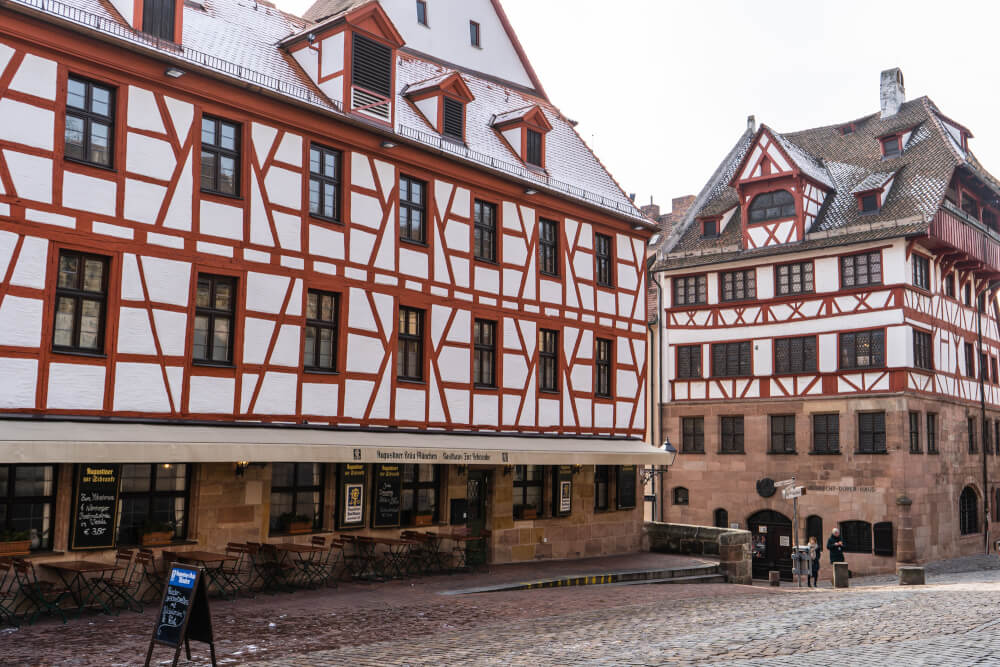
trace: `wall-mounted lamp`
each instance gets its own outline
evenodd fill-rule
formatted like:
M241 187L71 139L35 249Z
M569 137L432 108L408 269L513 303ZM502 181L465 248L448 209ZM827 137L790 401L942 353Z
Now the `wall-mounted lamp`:
M467 472L467 468L468 469L466 465L458 465L456 468L457 474L460 476L465 476Z
M171 78L178 78L182 77L185 73L184 71L178 68L174 67L170 67L165 70L165 75Z
M308 43L312 44L316 39L316 34L311 32L307 35L307 39Z
M505 476L509 476L512 474L514 467L513 465L505 465L503 468L503 475Z
M532 196L538 194L537 190L532 188L528 188L524 190L524 194L530 196Z
M574 476L579 474L582 470L584 466L580 464L576 464L572 466L572 472Z
M396 147L397 145L396 143L386 140L381 142L381 147L385 149L392 149Z
M266 463L243 461L237 461L235 464L235 471L236 477L240 478L243 477L247 469L252 466L262 468L266 466Z

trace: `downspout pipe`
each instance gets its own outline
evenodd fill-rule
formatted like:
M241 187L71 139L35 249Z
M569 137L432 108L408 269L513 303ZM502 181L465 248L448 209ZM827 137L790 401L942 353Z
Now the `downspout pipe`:
M991 281L985 291L978 296L976 307L977 343L980 364L979 381L980 405L980 429L982 430L981 443L982 487L983 491L983 519L984 553L988 554L990 549L989 526L990 494L988 472L988 464L986 447L987 437L986 429L988 428L986 417L985 386L985 377L988 370L988 365L984 367L983 362L984 357L982 331L982 315L987 303L987 297L991 302L996 289L1000 285L1000 281ZM1000 443L993 443L993 447L1000 447Z

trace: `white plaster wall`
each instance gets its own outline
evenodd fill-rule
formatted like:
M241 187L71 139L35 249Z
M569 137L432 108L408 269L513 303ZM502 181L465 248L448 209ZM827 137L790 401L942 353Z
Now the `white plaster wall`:
M132 363L117 363L116 368L114 386L114 409L118 411L127 411L160 413L169 412L171 408L165 385L161 366L154 364Z
M8 87L13 90L49 100L54 100L56 96L57 70L57 62L27 53Z
M137 129L141 129L159 133L166 133L165 128L153 93L146 89L131 85L128 90L128 104L127 121L129 126Z
M39 347L41 340L41 332L43 304L41 300L8 295L0 303L0 345L19 347Z
M912 366L913 355L912 328L908 326L893 326L886 329L886 363L888 367L897 367Z
M200 230L202 234L222 237L235 240L243 240L243 208L222 204L202 199L200 207Z
M773 298L775 294L774 274L774 268L770 266L756 268L756 284L757 296L760 300Z
M752 341L753 348L753 367L754 375L759 376L770 376L773 372L773 366L772 339L768 338L757 339ZM703 366L703 370L709 368ZM702 375L708 376L707 372Z
M99 410L103 408L105 384L105 367L96 365L52 363L49 367L47 399L47 409Z
M0 378L4 378L0 385L0 409L34 408L37 385L37 377L38 361L34 359L8 358L0 358Z
M835 372L838 368L838 335L835 333L823 334L818 336L818 349L819 371L823 373Z
M189 380L189 411L193 413L217 414L232 413L234 408L235 378L223 378L204 376L192 376Z
M338 413L338 400L339 386L335 384L303 383L302 388L302 411L303 415L336 416Z
M54 138L54 116L53 111L7 98L9 99L0 99L0 139L44 150L52 150Z
M45 203L52 203L53 168L52 159L30 155L4 148L3 155L17 196L23 199Z
M94 212L108 216L114 216L116 207L117 184L113 181L88 176L65 170L63 178L63 205L70 208Z
M155 257L142 257L141 260L150 300L154 302L183 306L187 305L191 269L189 263Z
M882 250L882 257L883 283L888 284L905 283L909 282L909 274L907 274L907 266L905 254L905 240L896 239L891 247Z

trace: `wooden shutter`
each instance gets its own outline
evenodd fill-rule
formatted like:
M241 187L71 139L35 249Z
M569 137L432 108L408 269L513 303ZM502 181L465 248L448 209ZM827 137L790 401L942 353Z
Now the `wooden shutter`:
M460 139L464 139L464 106L461 102L445 96L444 100L443 117L443 134L452 137Z
M392 93L392 51L389 47L354 33L353 38L352 61L352 84L361 87L388 98Z
M174 37L175 0L143 0L143 20L142 31L146 33L166 40L173 41Z
M680 347L678 354L678 370L677 374L679 378L687 378L691 377L691 366L690 362L691 356L689 347Z
M631 509L636 507L636 494L637 488L636 477L637 469L635 465L625 465L617 467L617 507L620 509Z
M893 527L891 522L874 523L873 529L874 541L874 554L881 556L891 556L894 554L893 535Z

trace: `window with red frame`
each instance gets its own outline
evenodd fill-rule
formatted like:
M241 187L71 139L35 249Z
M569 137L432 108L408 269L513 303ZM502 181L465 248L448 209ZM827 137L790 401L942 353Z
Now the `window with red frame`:
M880 138L882 146L882 153L884 158L892 158L899 157L902 152L899 134Z
M977 200L966 192L963 191L961 199L961 207L963 211L972 217L978 220L979 218L979 204Z

